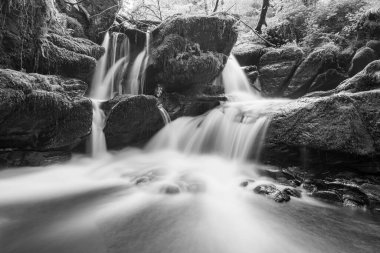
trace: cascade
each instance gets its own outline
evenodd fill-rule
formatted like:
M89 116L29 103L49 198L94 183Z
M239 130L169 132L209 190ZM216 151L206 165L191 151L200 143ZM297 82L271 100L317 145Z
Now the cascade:
M259 159L265 137L266 132L270 122L270 116L267 115L271 108L275 107L287 102L287 100L273 99L263 99L251 86L244 72L236 61L235 57L231 56L228 61L225 68L217 80L225 87L226 94L230 100L217 108L203 115L196 117L183 117L176 120L167 126L154 137L147 146L148 150L170 149L192 154L215 153L232 159L243 160L250 158Z
M146 32L146 44L144 50L139 53L134 62L132 66L131 70L129 74L127 91L125 92L128 94L137 95L143 93L145 84L146 74L146 70L149 60L150 46L150 32Z

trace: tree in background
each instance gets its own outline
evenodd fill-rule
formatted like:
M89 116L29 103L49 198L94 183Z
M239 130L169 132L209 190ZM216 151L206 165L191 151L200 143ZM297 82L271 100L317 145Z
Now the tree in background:
M260 34L262 33L262 27L263 25L267 26L266 19L267 12L270 5L270 1L268 0L263 0L263 2L260 17L259 21L255 30Z

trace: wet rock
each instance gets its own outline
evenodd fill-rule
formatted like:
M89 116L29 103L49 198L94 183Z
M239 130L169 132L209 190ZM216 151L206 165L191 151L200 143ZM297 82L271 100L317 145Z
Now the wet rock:
M380 9L372 9L368 11L359 19L357 26L357 36L358 40L369 40L374 39L379 40L380 38Z
M334 89L343 81L347 78L346 75L343 74L339 72L335 69L330 69L325 72L321 74L318 75L313 82L308 90L308 92L322 91L326 91Z
M242 68L251 84L254 84L259 76L259 72L258 71L257 66L253 65L254 66L247 66Z
M317 191L313 192L312 196L316 198L318 198L329 202L342 203L343 201L340 195L336 192L332 190L330 191Z
M156 98L152 96L140 95L132 96L134 95L124 95L122 96L118 96L103 104L102 107L105 111L107 116L106 125L104 129L108 148L113 149L118 149L130 146L134 146L143 144L148 140L164 126L164 123L159 110L157 106L158 102Z
M378 57L374 50L368 47L363 47L357 51L352 60L351 63L349 71L349 76L353 76L364 69L368 64L376 60Z
M0 149L15 150L30 150L34 151L59 150L69 149L83 140L91 132L92 112L91 100L80 96L85 92L87 85L79 80L71 79L65 79L61 77L53 76L45 76L37 74L28 74L11 70L0 70Z
M256 181L252 179L248 179L240 183L240 187L246 188L244 187L246 187L250 184L255 182Z
M343 194L342 199L343 197L343 204L344 206L357 207L364 207L369 205L369 201L367 196L363 193L359 191L345 191Z
M335 46L331 45L327 45L321 48L318 48L310 54L307 57L300 65L295 72L290 81L288 86L284 89L283 95L287 97L299 97L305 94L308 90L317 76L319 74L331 68L337 68L337 61L336 56L339 49Z
M181 191L180 187L176 185L171 185L167 184L169 185L165 185L161 187L160 191L161 193L170 194L179 194Z
M63 151L48 151L44 152L30 151L12 151L8 152L4 151L0 151L0 167L10 167L33 166L45 166L53 164L67 162L71 157L71 153Z
M237 33L234 27L235 20L229 17L207 16L184 16L180 15L166 20L159 26L151 32L151 51L149 65L147 69L147 90L154 90L158 83L168 91L184 92L190 89L194 91L206 84L211 83L222 71L234 44L237 38Z
M296 189L288 188L287 188L283 190L283 193L289 196L297 198L301 198L302 194L301 196L301 191Z
M283 88L291 77L301 60L303 56L303 52L300 48L294 47L287 47L283 48L277 49L272 48L267 52L260 58L259 69L260 74L259 78L261 85L262 93L266 96L278 96L281 92Z
M222 105L220 104L228 99L224 96L218 96L196 95L184 95L177 93L171 93L163 92L159 98L159 100L162 104L169 114L172 120L174 120L179 117L186 116L198 116L203 114L210 110Z
M258 66L260 62L260 58L266 53L267 49L266 45L253 43L250 41L245 41L243 42L237 42L232 51L233 56L234 55L241 66L249 66L253 65Z
M284 146L289 147L301 147L324 151L331 151L352 154L359 156L371 156L379 153L380 149L379 142L380 135L377 125L380 116L378 113L379 100L380 90L358 93L346 93L333 95L328 97L314 98L305 98L289 102L288 104L279 106L278 110L273 114L267 133L265 144L268 147ZM275 152L275 150L270 151L265 152Z
M282 203L283 202L288 202L290 199L289 195L288 195L284 192L282 192L275 187L277 186L269 184L271 185L261 185L256 187L253 191L258 194L267 196L268 198L272 199L276 202Z

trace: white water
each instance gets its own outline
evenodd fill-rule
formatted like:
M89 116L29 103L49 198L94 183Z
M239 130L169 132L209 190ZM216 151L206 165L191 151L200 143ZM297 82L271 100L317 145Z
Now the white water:
M148 31L146 34L146 44L144 50L140 52L138 56L136 58L132 66L128 80L127 92L128 94L137 95L143 93L145 84L146 76L146 70L149 60L150 47L149 49L150 41L150 34Z
M166 126L167 125L171 122L171 120L169 113L164 109L165 108L161 105L159 105L158 108L160 112L162 118Z
M105 126L105 115L103 110L101 110L100 105L102 101L93 99L92 101L93 107L93 120L92 124L91 145L90 143L91 153L92 157L97 157L107 152L106 139L103 130Z

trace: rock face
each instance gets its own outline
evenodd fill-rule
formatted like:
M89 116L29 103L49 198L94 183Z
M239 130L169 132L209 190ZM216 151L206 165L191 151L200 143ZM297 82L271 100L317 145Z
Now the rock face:
M261 84L262 92L265 96L275 96L281 93L283 88L287 83L292 76L295 70L299 64L303 56L303 52L301 49L294 47L289 47L285 48L277 49L272 49L267 52L260 58L259 69L260 74L259 79Z
M102 107L105 111L107 115L106 125L104 129L108 148L113 149L117 149L133 145L139 145L143 144L164 126L164 122L158 108L158 102L156 98L152 96L140 95L135 96L131 95L124 95L122 96L118 96L102 105Z
M0 70L0 149L9 151L14 150L32 151L67 150L81 142L86 136L90 134L92 118L92 106L90 100L82 97L87 88L86 84L78 80L72 79L65 79L55 76L45 76L37 74L27 74L11 70Z
M158 83L168 91L174 91L183 92L193 87L195 91L197 86L210 83L220 74L225 64L235 42L237 38L237 33L234 28L235 20L227 17L207 16L176 16L165 21L159 26L151 32L151 47L150 62L147 71L148 81L148 89L153 91Z
M258 66L260 61L260 58L266 53L267 49L265 45L248 42L242 42L240 43L235 45L232 51L233 55L234 55L241 66L246 66L253 65Z

